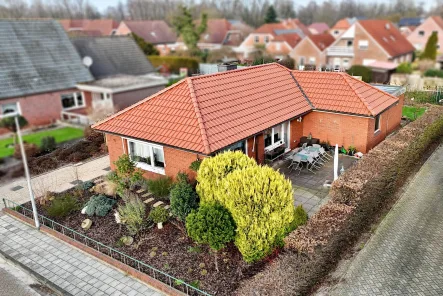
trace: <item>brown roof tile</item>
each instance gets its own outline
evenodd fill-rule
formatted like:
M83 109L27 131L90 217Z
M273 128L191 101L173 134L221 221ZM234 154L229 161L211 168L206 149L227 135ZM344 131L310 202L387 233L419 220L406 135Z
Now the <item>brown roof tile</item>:
M111 34L113 30L117 29L119 23L111 19L99 19L95 20L83 19L66 19L62 20L59 20L59 22L63 27L67 31L74 29L79 29L83 31L90 32L96 32L85 35L92 35L97 36L97 32L100 32L100 34L106 36Z
M312 42L316 45L319 50L322 51L324 50L332 44L335 40L335 39L331 34L327 33L325 33L321 34L309 35L308 38L310 38Z
M161 44L174 43L177 39L175 32L171 29L165 21L161 20L154 20L150 21L123 21L124 24L134 33L142 38L146 41L153 44Z

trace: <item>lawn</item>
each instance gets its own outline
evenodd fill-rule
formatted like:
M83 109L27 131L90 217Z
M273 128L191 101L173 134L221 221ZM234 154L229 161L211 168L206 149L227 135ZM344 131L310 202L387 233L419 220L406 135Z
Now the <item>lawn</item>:
M82 129L70 127L64 127L64 128L48 130L25 135L22 137L25 142L37 144L39 146L40 146L42 138L49 136L53 136L57 143L61 143L83 137L84 134ZM8 148L9 145L13 143L13 137L5 139L0 140L0 158L11 156L15 150L12 148Z
M406 117L411 120L415 120L417 118L418 118L424 114L425 110L425 108L423 107L417 107L407 106L403 106L402 112L402 116ZM416 113L416 118L415 118L414 113Z

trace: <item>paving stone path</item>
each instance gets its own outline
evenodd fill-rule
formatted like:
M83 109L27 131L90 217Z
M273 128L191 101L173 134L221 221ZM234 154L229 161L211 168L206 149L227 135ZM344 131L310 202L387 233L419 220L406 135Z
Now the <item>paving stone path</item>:
M443 146L440 147L423 167L413 180L400 200L381 223L373 237L352 262L343 279L328 295L443 295Z
M162 296L162 294L135 279L112 267L66 244L27 225L20 222L9 216L0 214L0 250L32 270L41 276L64 290L71 295L92 295L96 296L105 295L125 295L132 296L136 295L155 296Z

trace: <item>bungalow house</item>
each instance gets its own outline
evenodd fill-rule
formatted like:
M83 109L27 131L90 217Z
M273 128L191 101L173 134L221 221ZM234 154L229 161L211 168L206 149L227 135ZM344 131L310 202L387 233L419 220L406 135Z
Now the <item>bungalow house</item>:
M429 38L433 32L437 32L438 36L438 41L437 48L438 52L443 53L443 19L439 16L430 16L415 29L412 33L407 36L408 41L414 46L416 50L423 51Z
M189 77L161 91L94 125L93 128L106 134L111 167L115 168L113 162L123 154L128 154L145 173L145 177L152 178L164 175L175 177L179 171L191 172L188 168L193 161L214 155L224 150L240 150L260 163L275 157L277 152L284 152L299 146L301 137L310 135L321 140L347 147L353 144L359 151L367 152L381 141L400 124L404 91L402 87L391 87L388 94L381 86L372 86L341 72L318 72L290 70L276 63L262 65L212 74Z
M327 33L322 34L310 35L302 39L292 50L289 54L290 57L293 58L297 65L304 67L306 65L312 65L316 67L316 69L320 69L326 65L327 56L326 55L326 50L335 40L331 34Z
M120 24L117 29L115 35L128 35L133 33L144 39L145 41L154 45L158 50L161 55L166 55L175 50L177 37L173 29L169 27L167 23L163 20L153 20L131 21L124 20Z
M312 24L308 26L308 28L311 34L321 34L328 33L330 29L328 25L326 23L322 22L320 23L312 23Z
M77 87L82 93L84 100L84 108L78 109L67 100L63 102L64 110L63 115L65 119L74 120L82 122L86 122L95 121L96 119L123 109L163 89L168 81L162 77L155 74L155 70L152 65L131 37L123 36L108 36L104 37L77 37L71 38L72 43L96 80L82 83L77 83Z
M2 19L0 23L0 37L2 41L0 45L0 63L1 67L0 76L0 117L8 113L17 113L23 115L27 120L30 126L38 126L47 125L59 120L66 101L70 102L75 106L79 107L84 105L84 99L76 86L79 83L91 81L94 79L88 70L82 63L81 59L62 27L56 20L8 20Z
M392 23L386 20L358 20L347 30L330 45L326 51L328 64L336 68L341 68L348 69L353 65L360 65L371 66L371 64L378 62L390 62L394 63L411 62L414 50L414 48L410 43Z
M63 27L67 33L74 35L89 36L107 36L114 35L119 25L118 22L111 19L97 19L93 20L85 19L63 19L58 21Z
M246 59L252 57L250 56L259 51L261 46L265 49L267 53L276 58L280 58L281 59L289 55L292 49L299 43L301 39L310 34L309 30L297 19L288 19L279 23L265 24L260 27L246 37L246 38L235 51L243 55L242 57Z

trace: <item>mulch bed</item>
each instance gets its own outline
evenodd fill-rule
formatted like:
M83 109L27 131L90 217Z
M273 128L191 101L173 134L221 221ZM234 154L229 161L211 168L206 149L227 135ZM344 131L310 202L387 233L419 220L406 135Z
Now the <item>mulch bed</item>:
M225 249L219 252L218 257L219 273L215 270L214 255L207 246L197 245L188 238L179 222L171 218L169 222L165 223L163 229L157 229L157 225L151 225L142 231L134 237L134 243L130 246L120 246L117 241L123 236L129 235L125 226L115 223L114 210L123 202L120 198L113 209L104 217L82 215L79 210L63 218L54 218L55 221L104 244L120 251L189 284L194 285L201 290L213 295L232 295L241 280L251 277L262 270L264 266L270 259L254 264L248 264L243 261L241 255L232 243ZM90 230L84 231L81 227L81 222L88 217L93 222ZM94 193L87 192L79 199L82 204L86 203ZM38 212L42 215L48 217L46 207L37 203ZM30 209L32 205L28 202L23 205ZM147 215L150 209L147 205Z

